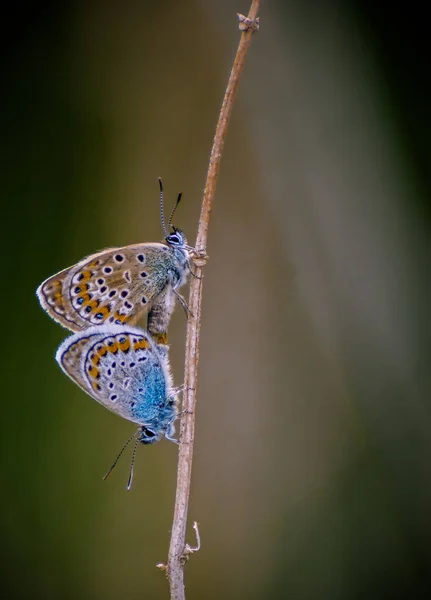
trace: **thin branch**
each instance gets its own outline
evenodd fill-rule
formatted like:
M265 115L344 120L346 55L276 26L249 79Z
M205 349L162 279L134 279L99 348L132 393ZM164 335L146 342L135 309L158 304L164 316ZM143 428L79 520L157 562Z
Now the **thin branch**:
M239 15L241 37L222 105L212 148L203 198L195 248L199 251L194 261L197 277L193 277L190 286L189 306L191 312L187 325L183 406L180 431L180 439L175 506L168 560L167 571L170 587L171 600L185 600L184 583L184 564L191 550L196 551L200 546L199 532L195 529L198 541L196 548L191 548L185 542L192 467L195 420L196 392L199 355L199 341L201 318L201 306L203 275L202 268L205 264L208 230L211 210L216 188L216 183L222 155L226 133L247 51L254 31L258 29L258 16L259 0L253 0L247 17Z

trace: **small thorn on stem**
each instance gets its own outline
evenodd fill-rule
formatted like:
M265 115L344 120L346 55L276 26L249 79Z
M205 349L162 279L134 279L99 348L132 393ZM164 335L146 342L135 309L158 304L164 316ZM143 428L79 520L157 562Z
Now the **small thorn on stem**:
M157 565L156 563L156 568L160 570L165 573L165 575L168 579L168 568L166 564L164 563L158 563Z
M182 560L187 561L190 555L200 550L201 544L200 535L198 525L199 524L195 521L193 524L193 529L195 530L196 540L196 546L190 546L187 542L184 551L182 555Z
M156 568L160 569L162 571L167 572L167 565L164 563L158 563L157 565L156 563Z
M239 27L240 31L246 31L251 30L255 32L259 30L259 17L258 17L254 20L250 19L247 17L239 13L237 13L238 18L239 22Z

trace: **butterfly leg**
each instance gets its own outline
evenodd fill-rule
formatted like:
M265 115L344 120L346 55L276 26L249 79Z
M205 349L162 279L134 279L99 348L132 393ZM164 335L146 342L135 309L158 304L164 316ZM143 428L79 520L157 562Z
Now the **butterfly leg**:
M174 293L183 309L187 318L192 317L194 316L184 298L173 288L172 289L173 293Z
M170 436L170 435L166 433L165 435L165 439L174 443L178 445L179 445L179 440Z
M202 279L202 277L198 276L194 270L192 270L191 265L193 262L193 266L201 268L205 265L209 257L204 251L192 248L191 251L191 260L189 260L188 265L189 270L192 276L197 279Z
M202 277L197 275L194 269L192 269L192 263L190 260L188 263L188 268L190 273L193 278L200 280L202 279ZM194 263L193 264L194 266Z

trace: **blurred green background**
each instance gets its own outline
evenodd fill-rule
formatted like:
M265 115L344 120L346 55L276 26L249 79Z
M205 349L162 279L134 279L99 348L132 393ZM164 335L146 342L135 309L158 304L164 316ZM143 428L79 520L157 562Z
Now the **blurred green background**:
M318 600L431 598L430 556L431 552L430 257L429 49L425 13L414 4L399 10L364 2L304 2L280 0L262 3L260 33L253 40L229 131L211 224L205 281L195 460L190 519L199 521L203 546L186 567L187 600L225 598ZM163 176L168 207L181 189L185 197L174 222L194 241L208 157L219 108L238 40L235 12L248 12L248 2L218 1L13 3L3 17L2 224L6 275L2 294L4 326L1 458L2 598L168 598L167 584L155 564L166 559L175 490L176 447L166 442L138 450L134 486L127 494L128 454L105 483L101 478L134 426L105 411L63 376L52 358L57 346L67 334L41 311L34 292L44 278L101 248L160 239L157 176ZM182 384L185 318L177 307L170 331L175 384Z

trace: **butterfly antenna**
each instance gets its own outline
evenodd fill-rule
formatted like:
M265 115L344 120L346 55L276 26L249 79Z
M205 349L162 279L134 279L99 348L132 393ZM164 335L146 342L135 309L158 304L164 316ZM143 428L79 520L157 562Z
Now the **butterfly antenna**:
M176 211L177 208L181 200L182 196L182 192L181 191L178 195L176 203L171 212L168 223L168 227L172 225L172 220Z
M163 196L163 188L162 179L159 177L158 179L160 191L160 219L162 227L165 237L168 237L168 233L166 229L164 217Z
M105 475L102 480L106 480L109 476L115 467L119 459L126 448L132 439L133 438L140 432L138 431L132 434L126 442L117 456L114 462L109 470Z
M138 443L138 437L136 440L133 448L131 461L130 466L128 482L126 487L127 491L130 491L132 483L133 477L133 473L135 457L137 447Z

